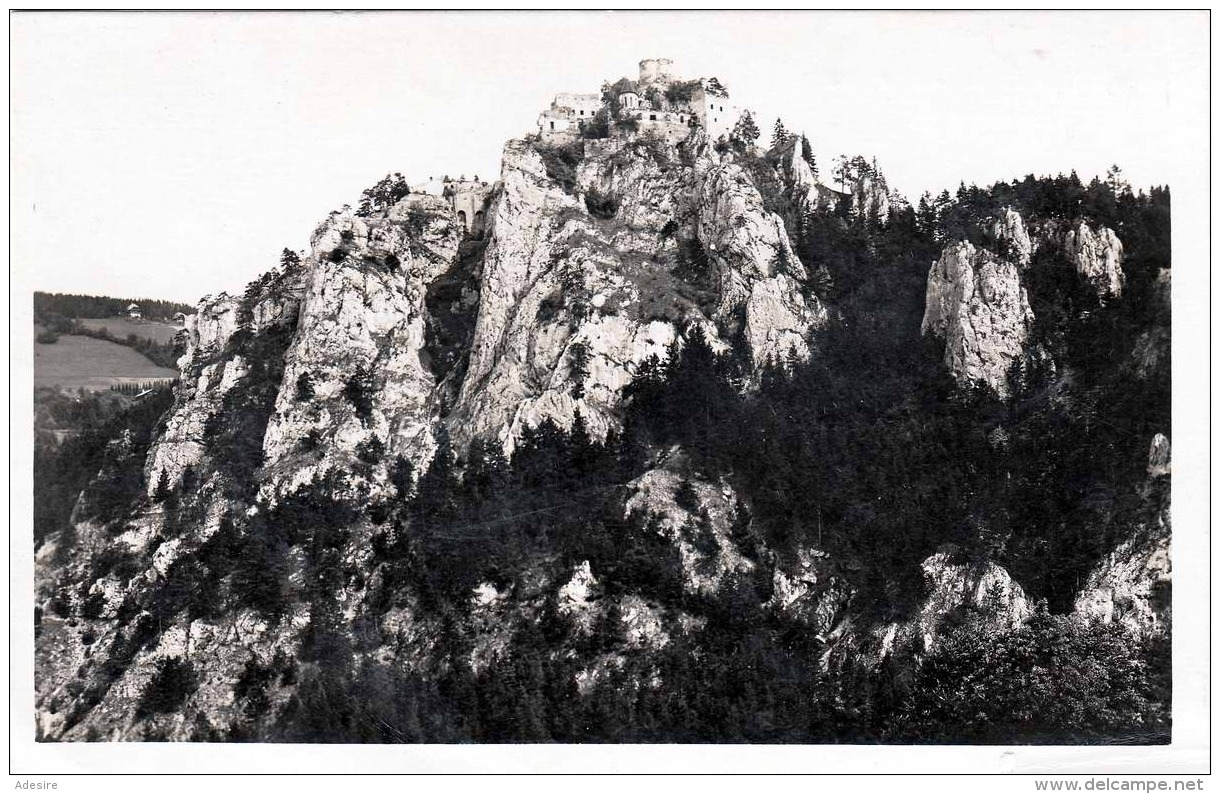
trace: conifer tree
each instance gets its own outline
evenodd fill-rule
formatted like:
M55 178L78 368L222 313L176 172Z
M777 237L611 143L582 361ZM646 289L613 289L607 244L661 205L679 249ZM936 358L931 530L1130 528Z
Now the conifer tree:
M171 489L167 470L162 468L153 496L154 501L160 503L165 501L171 493Z
M800 139L801 149L801 156L809 166L815 177L818 175L818 169L811 145L807 137L803 134Z
M280 266L286 271L290 270L299 265L300 261L299 255L290 249L285 247L282 251L280 258Z
M746 110L742 114L735 126L730 135L730 140L738 144L742 147L746 147L754 144L760 136L761 132L756 123L750 111Z
M790 139L790 135L786 129L781 119L777 117L773 130L771 145L771 149L779 149L786 145Z

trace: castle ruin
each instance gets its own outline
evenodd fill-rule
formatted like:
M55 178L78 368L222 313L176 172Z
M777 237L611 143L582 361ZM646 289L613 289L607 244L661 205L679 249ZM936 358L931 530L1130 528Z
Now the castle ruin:
M727 91L715 77L681 80L675 77L671 59L657 58L640 60L637 79L622 78L612 84L605 82L600 93L559 93L537 119L538 134L542 139L557 142L579 138L592 124L605 124L608 135L613 137L647 133L658 136L672 144L683 140L696 128L703 128L712 142L728 136L741 116L741 110L731 102ZM427 180L411 186L411 195L428 195L446 199L468 235L480 239L486 230L487 214L496 185L478 178L468 179L463 175L456 179L446 176Z
M411 193L415 195L429 195L446 199L465 230L471 237L481 238L486 228L486 218L491 198L496 188L495 184L479 180L477 175L472 179L468 179L463 175L455 180L447 175L440 178L429 177L426 181L411 186Z
M730 101L728 93L715 77L684 80L675 78L671 59L659 58L640 60L637 80L622 77L617 82L604 84L600 94L558 93L549 107L537 119L538 133L544 140L580 137L591 124L604 123L618 131L651 131L671 142L682 140L696 127L703 128L713 142L731 132L741 115L740 109Z

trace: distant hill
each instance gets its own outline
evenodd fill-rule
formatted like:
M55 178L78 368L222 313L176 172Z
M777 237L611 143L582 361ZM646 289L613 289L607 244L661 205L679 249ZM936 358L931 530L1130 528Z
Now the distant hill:
M143 298L122 298L77 294L34 292L34 315L36 319L57 315L74 319L93 318L107 318L125 315L130 304L134 303L139 305L145 318L171 319L175 313L191 314L195 311L192 305L176 302Z

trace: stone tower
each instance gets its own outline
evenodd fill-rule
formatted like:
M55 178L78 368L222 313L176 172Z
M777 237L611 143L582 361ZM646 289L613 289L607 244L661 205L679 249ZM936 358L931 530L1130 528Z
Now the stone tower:
M672 59L660 58L658 59L644 59L639 62L639 83L644 84L649 84L657 82L668 82L672 80Z

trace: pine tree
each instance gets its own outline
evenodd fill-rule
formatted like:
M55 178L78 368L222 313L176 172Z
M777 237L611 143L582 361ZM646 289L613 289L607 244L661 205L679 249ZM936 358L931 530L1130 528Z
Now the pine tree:
M280 266L286 271L291 270L301 263L299 255L290 249L283 248L280 258Z
M391 483L395 488L400 499L406 499L410 496L414 483L414 472L412 463L409 459L401 455L397 455L390 472Z
M584 382L588 374L588 362L589 354L588 345L583 342L577 342L571 345L571 362L570 366L571 378L571 394L574 399L581 399L584 395Z
M154 501L160 503L165 501L169 496L171 492L171 487L169 481L168 471L164 467L161 471L153 496Z
M306 402L312 400L315 395L315 391L311 375L307 372L303 372L299 376L296 383L296 399L300 402Z
M735 126L730 135L730 140L738 144L743 147L753 145L756 140L760 137L761 133L750 111L746 110L742 114Z
M809 166L815 177L818 175L818 170L810 142L805 135L802 135L800 140L801 146L801 156Z
M773 134L771 142L771 148L776 151L786 145L790 139L790 135L786 129L781 119L777 117L773 130Z

